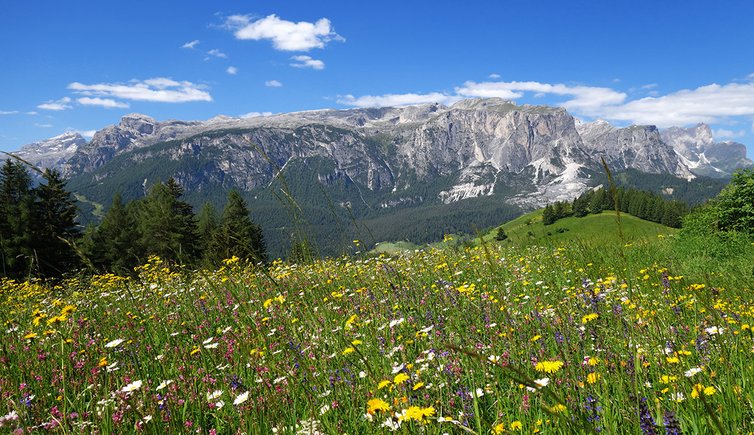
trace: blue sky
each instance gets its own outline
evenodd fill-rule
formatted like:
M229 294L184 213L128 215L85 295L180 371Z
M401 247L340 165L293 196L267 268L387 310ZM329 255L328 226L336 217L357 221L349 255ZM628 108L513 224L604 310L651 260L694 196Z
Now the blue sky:
M333 1L290 1L132 2L54 1L3 2L0 26L0 150L15 150L24 144L72 130L91 133L132 112L144 113L159 119L207 119L220 114L235 116L314 109L406 104L437 101L448 104L462 97L499 96L523 103L561 105L582 120L603 118L617 124L693 125L700 121L711 124L717 138L747 143L750 157L754 154L754 66L752 55L754 2L648 1L470 1Z

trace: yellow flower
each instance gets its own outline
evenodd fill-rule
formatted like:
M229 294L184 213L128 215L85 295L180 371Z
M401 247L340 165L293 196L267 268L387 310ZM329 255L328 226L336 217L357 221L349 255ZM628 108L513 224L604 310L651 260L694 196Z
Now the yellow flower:
M660 380L662 384L669 384L674 382L678 379L677 376L662 375Z
M542 337L541 335L537 335L533 337L530 340L530 342L535 342L541 339Z
M373 414L377 411L385 412L389 411L390 407L388 403L378 398L374 398L369 400L367 404L367 411L369 414Z
M103 357L99 360L98 365L99 367L103 367L109 364L106 357Z
M347 355L354 352L356 350L352 347L347 347L342 353L342 355Z
M192 356L200 352L200 351L199 347L194 347L192 351L190 352L190 356Z
M419 382L413 386L412 390L415 391L421 388L425 385L423 382Z
M565 411L567 409L565 405L561 404L557 404L550 408L550 411L553 413L561 413Z
M505 432L505 425L502 423L500 423L493 427L492 431L494 435L499 435Z
M382 389L388 386L392 383L390 380L384 380L378 383L378 390Z
M667 363L672 364L676 364L680 361L678 357L667 357L666 359Z
M403 383L410 378L409 377L409 376L404 373L399 373L394 377L393 382L395 385L399 385Z
M523 427L522 422L517 420L517 421L512 422L510 425L511 430L514 431L520 430Z
M601 377L601 375L597 373L590 373L587 377L587 381L589 384L593 384L597 382Z
M356 346L362 344L362 340L361 340L355 339L357 340L353 340L351 344L354 346Z
M600 316L596 313L590 313L592 314L588 314L582 317L582 324L585 324L598 318Z
M64 316L73 312L76 310L76 307L72 305L67 305L62 309L61 314L64 315Z
M556 360L552 361L547 360L541 361L536 364L535 369L539 372L551 373L555 373L563 367L564 363L560 361Z
M412 406L406 409L404 414L398 420L415 420L423 423L426 419L426 417L430 417L434 415L435 411L434 407L420 408L416 406Z
M33 339L37 337L37 334L32 332L27 334L22 338L26 339Z

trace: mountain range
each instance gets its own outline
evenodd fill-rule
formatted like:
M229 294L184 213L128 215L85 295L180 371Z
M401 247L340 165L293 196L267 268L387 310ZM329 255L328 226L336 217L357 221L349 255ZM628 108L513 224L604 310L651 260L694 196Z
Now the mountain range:
M339 110L319 110L244 118L219 116L206 121L158 121L141 114L125 115L120 122L97 131L89 142L74 132L22 147L16 154L35 165L57 167L70 179L69 186L89 202L107 204L113 192L120 191L126 199L141 197L149 186L172 175L183 186L195 206L206 200L222 204L222 191L235 187L245 193L258 219L271 225L269 237L290 238L292 214L330 234L335 224L356 229L369 226L392 228L374 237L405 236L393 227L403 225L413 232L430 217L451 216L453 222L467 220L480 228L489 223L481 217L495 214L508 216L558 200L569 200L604 180L603 160L614 173L630 171L663 180L675 186L716 183L708 177L726 179L737 169L753 165L742 143L714 141L708 125L661 130L651 125L614 126L603 120L582 123L560 107L520 105L494 98L463 100L449 106L434 104L413 106ZM466 224L426 231L413 239L436 237L439 232L471 228ZM288 203L287 220L278 218Z

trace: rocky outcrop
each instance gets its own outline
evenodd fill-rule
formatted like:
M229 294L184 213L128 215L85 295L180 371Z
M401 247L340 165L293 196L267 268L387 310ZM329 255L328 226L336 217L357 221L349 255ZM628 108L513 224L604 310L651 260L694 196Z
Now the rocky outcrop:
M700 123L694 127L688 128L672 127L662 131L662 139L675 149L685 163L694 174L715 177L729 177L735 170L753 166L754 162L746 157L746 146L733 141L717 142L713 139L712 132L708 125Z
M596 160L603 158L611 169L620 170L631 168L650 173L667 173L686 178L694 177L692 172L678 157L673 147L663 142L658 129L654 126L644 126L634 125L624 128L617 128L602 120L590 123L580 124L577 128L583 141L585 148L591 157Z
M68 132L43 141L32 143L24 146L13 154L41 169L48 168L60 169L78 150L87 144L86 140L78 132Z

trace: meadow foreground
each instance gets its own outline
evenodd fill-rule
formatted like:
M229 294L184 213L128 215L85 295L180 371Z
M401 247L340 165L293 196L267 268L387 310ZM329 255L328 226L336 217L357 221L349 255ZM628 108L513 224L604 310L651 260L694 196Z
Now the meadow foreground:
M51 290L35 283L0 282L3 324L0 375L0 426L4 432L115 433L415 433L669 433L746 433L754 430L753 364L751 272L745 256L727 260L699 259L677 252L671 236L622 246L573 245L521 248L492 243L472 248L417 251L393 257L352 257L295 266L275 261L267 271L230 259L220 270L209 272L184 271L153 257L133 280L109 275L67 280Z

